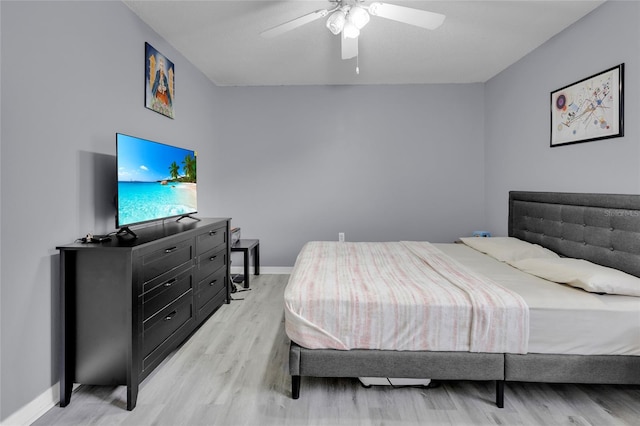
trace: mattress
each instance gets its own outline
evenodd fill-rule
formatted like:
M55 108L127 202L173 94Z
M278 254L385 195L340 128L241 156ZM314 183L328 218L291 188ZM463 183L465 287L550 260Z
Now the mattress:
M418 285L409 278L419 266L414 260L397 259L397 270L380 266L388 260L372 259L373 267L358 265L336 265L335 270L317 269L299 256L285 293L285 328L290 338L303 347L341 349L363 348L395 350L470 350L458 344L448 348L444 342L450 337L443 337L437 346L424 347L406 343L422 333L434 333L423 307L429 297L413 288ZM640 298L625 296L591 294L578 289L546 281L522 272L462 244L434 244L434 246L475 274L488 277L501 287L521 297L528 307L528 353L541 353L591 355L640 355ZM382 314L371 314L369 305L357 302L355 306L384 325L375 330L386 330L384 336L378 335L384 331L375 331L373 338L378 342L374 348L353 343L365 333L372 334L370 320L364 321L357 309L344 308L350 304L334 296L357 298L376 289L381 280L392 284L377 297L396 305ZM314 305L304 298L296 284L296 267L303 261L307 263L305 274L317 276L311 285L324 292L334 306L314 312ZM455 315L437 327L445 333L452 328ZM340 327L331 329L325 324L337 321L335 317L340 317ZM357 268L358 282L351 282L355 277L349 271ZM467 318L462 310L459 318ZM318 344L318 335L323 344ZM408 306L407 301L415 305Z
M599 295L565 285L551 282L525 273L462 244L433 244L439 249L458 260L470 269L488 276L501 285L521 295L529 307L530 324L528 352L546 354L605 355L627 355L640 356L640 297L613 295Z

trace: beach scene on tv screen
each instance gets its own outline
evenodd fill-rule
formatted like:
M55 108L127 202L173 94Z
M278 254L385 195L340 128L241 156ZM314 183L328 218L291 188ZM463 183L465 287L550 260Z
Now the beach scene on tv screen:
M196 169L196 157L194 151L123 135L118 135L117 159L118 163L118 225L121 226L197 212Z

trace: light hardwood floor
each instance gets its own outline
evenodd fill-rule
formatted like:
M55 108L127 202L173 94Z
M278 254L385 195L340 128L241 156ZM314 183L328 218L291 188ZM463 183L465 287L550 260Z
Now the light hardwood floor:
M236 293L232 297L246 299L223 306L180 348L176 351L142 383L135 411L126 411L126 387L81 386L72 396L70 405L65 408L54 407L38 420L35 425L369 425L482 425L640 425L640 386L562 385L507 383L505 390L505 407L501 410L494 405L494 382L446 382L434 389L416 388L361 387L357 379L327 379L303 377L300 400L291 400L291 381L288 371L288 339L284 331L283 292L289 275L262 275L251 278L252 291Z

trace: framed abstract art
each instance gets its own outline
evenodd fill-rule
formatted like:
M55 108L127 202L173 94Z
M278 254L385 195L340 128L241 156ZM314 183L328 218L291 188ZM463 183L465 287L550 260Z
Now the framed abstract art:
M551 119L551 130L550 147L611 138L624 136L623 108L623 99L624 63L552 92L550 101Z

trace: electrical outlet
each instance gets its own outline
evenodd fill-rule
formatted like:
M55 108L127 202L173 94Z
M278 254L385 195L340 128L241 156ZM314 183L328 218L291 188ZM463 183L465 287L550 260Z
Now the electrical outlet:
M340 242L344 242L345 240L345 233L341 232L338 235L338 241Z

